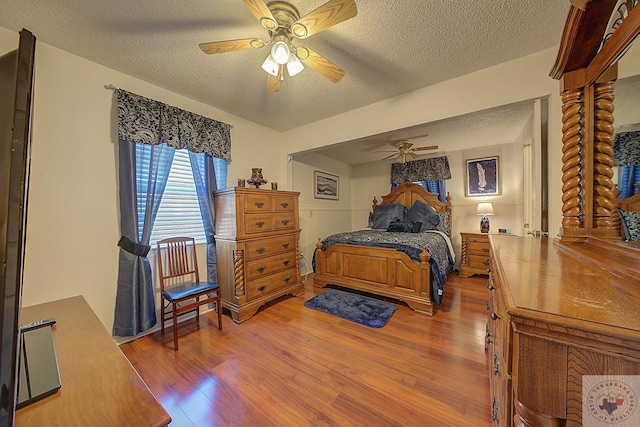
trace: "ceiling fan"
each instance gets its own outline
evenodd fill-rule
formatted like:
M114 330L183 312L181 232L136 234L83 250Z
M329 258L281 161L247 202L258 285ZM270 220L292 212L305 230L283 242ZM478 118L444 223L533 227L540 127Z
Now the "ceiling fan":
M251 38L202 43L198 46L207 54L214 54L254 48L261 48L267 45L271 45L271 52L262 65L263 69L269 74L266 87L267 92L279 92L283 78L285 65L290 78L303 70L304 64L315 70L334 83L338 82L344 75L345 71L324 57L305 46L297 46L293 44L294 39L302 40L328 28L356 16L357 10L354 0L331 0L306 15L301 17L296 7L285 1L274 1L267 3L263 0L243 0L247 7L269 33L269 37L266 41L260 38Z
M409 139L403 139L390 143L397 149L393 151L382 151L385 152L389 152L394 153L382 159L384 160L396 157L395 163L396 162L406 163L408 161L416 159L419 155L415 152L422 151L436 150L439 148L437 145L418 147L413 148L413 143L411 143Z

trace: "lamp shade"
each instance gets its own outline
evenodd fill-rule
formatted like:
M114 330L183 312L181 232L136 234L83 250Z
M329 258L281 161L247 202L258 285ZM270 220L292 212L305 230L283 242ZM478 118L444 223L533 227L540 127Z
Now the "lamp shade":
M278 41L272 46L271 54L275 62L281 65L285 64L289 61L290 55L290 49L288 45L283 41Z
M304 68L303 64L302 63L295 55L291 55L289 60L286 65L289 76L292 77L296 75L301 72Z
M273 76L278 76L279 70L280 65L273 59L272 55L269 55L265 60L262 65L262 69L268 73Z
M491 202L480 202L482 203L478 203L477 210L477 215L484 215L482 216L494 215L494 212L493 207Z

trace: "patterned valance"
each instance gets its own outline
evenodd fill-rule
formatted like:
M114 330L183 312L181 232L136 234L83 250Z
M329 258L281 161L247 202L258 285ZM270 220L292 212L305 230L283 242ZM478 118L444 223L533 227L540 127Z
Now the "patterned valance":
M404 163L393 163L391 166L391 184L401 184L407 181L413 182L426 180L427 181L438 181L448 179L452 179L447 156L417 160Z
M616 133L614 141L614 166L633 166L640 165L640 131L634 131L630 132L624 132Z
M186 149L195 153L206 153L214 157L231 161L231 140L230 135L231 125L221 122L120 89L116 89L118 109L118 135L119 139L137 143L156 145L163 143L178 149Z

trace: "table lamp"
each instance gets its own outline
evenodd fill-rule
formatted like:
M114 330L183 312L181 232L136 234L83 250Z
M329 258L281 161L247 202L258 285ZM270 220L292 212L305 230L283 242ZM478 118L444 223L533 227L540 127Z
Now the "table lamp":
M488 216L494 214L493 207L491 202L482 202L478 203L477 210L477 215L483 215L480 224L480 229L481 233L489 233L490 225L489 221Z

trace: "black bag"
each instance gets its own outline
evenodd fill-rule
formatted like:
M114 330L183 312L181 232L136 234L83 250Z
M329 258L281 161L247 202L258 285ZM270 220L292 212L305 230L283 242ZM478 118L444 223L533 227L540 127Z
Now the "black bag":
M421 222L414 222L403 220L395 220L390 222L390 224L386 231L389 232L403 232L414 233L419 232L422 224Z

